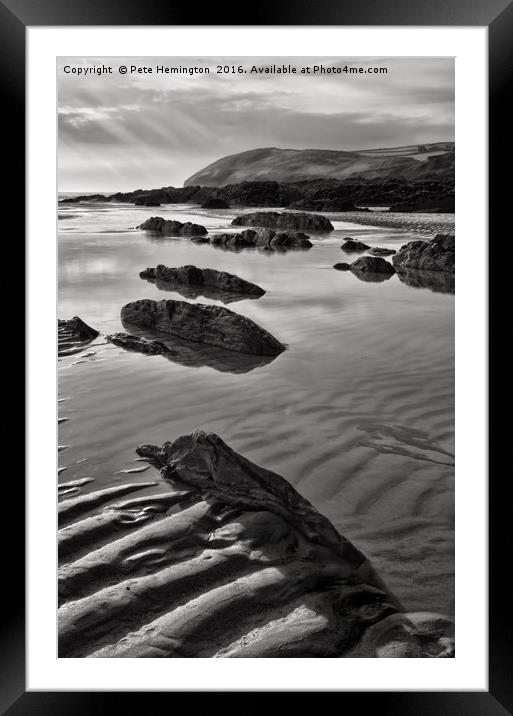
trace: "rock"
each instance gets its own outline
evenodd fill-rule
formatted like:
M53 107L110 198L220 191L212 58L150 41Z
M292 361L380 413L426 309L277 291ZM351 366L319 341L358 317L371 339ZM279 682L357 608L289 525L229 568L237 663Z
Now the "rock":
M397 253L396 250L387 248L386 248L375 247L371 249L370 248L369 253L374 256L388 256L393 255Z
M333 225L326 217L314 214L294 212L255 212L236 217L232 222L232 225L239 226L258 226L276 229L288 229L317 232L329 232L333 231Z
M190 341L194 341L248 354L276 356L286 348L277 339L250 319L220 306L187 303L182 301L168 300L156 301L144 299L124 305L121 311L121 319L125 323L177 336Z
M392 259L395 268L397 272L402 272L408 269L424 270L431 271L441 271L450 273L454 273L455 269L455 239L453 235L438 234L430 241L419 240L411 242L402 246L398 253Z
M254 284L229 273L212 269L201 269L191 265L184 266L177 268L170 268L159 264L156 268L148 268L140 273L141 278L157 280L172 285L178 285L209 286L224 291L261 297L265 292L262 288Z
M293 248L311 248L313 245L309 238L305 233L288 231L290 232L282 232L275 235L271 240L269 244L272 248L278 247Z
M318 657L322 658L381 657L450 657L454 656L453 621L437 614L406 613L363 554L281 476L258 466L233 450L218 435L198 431L159 446L141 445L136 452L161 470L161 484L139 483L112 488L62 501L59 506L59 607L58 618L59 657L215 658ZM129 494L151 486L152 493L134 497Z
M98 336L100 333L88 325L81 319L76 316L68 320L58 319L58 355L71 355L82 350L84 346L88 344Z
M136 336L123 332L107 335L106 340L129 351L139 352L150 355L161 355L169 353L174 353L173 349L163 343L145 338Z
M239 233L231 233L215 234L210 237L210 243L228 249L232 249L254 247L264 250L273 251L282 251L290 249L303 248L309 248L313 245L306 234L292 231L276 233L273 229L269 228L255 230L251 229L247 229Z
M381 274L389 274L391 275L395 273L394 267L387 261L381 257L369 256L363 256L352 263L350 268L353 272Z
M214 198L209 199L201 205L201 208L206 209L229 209L230 207L228 203L222 199Z
M203 226L189 222L183 223L172 220L167 220L161 217L150 217L150 218L137 227L136 228L168 235L187 236L191 235L200 236L207 234L207 229Z
M332 267L335 269L341 271L347 271L351 269L351 265L347 263L342 263L337 263Z
M344 241L346 242L340 248L346 252L362 252L371 248L364 243L353 239L349 238Z

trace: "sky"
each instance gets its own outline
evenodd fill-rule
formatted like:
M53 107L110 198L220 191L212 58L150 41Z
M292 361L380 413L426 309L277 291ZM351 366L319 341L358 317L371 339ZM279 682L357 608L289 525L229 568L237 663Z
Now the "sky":
M223 156L263 147L355 150L454 140L454 62L452 58L358 58L270 57L255 58L143 57L59 58L57 70L58 88L58 171L60 192L110 192L183 185L188 177ZM387 73L371 74L300 74L301 67L316 65L326 67L387 67ZM209 68L209 74L156 74L156 66L179 66ZM259 66L294 65L298 74L279 75L250 73L251 66ZM153 68L153 73L118 73L121 65ZM247 73L216 73L217 65L243 66ZM113 68L113 73L84 75L83 70L105 65ZM82 74L64 72L64 68L82 70Z

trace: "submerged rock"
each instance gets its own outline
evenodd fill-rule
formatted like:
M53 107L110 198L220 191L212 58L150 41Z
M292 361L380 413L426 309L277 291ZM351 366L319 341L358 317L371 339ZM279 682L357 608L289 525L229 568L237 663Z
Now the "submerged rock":
M106 340L118 346L130 351L138 352L150 355L162 355L175 352L172 348L161 342L148 339L144 337L135 336L125 332L120 332L106 336Z
M355 240L349 237L340 248L346 252L363 252L371 248L369 246L362 242Z
M437 234L432 240L428 241L419 240L410 242L402 246L398 253L392 259L395 268L397 272L402 272L408 269L412 269L432 271L438 271L454 273L455 269L455 239L454 235Z
M388 248L375 247L371 249L370 248L369 253L374 256L388 256L393 255L397 253L396 250Z
M148 268L140 273L141 278L164 282L170 286L175 285L208 286L224 291L260 297L265 294L264 290L257 285L226 272L212 269L201 269L191 265L174 268L159 265L155 268Z
M347 271L351 269L351 265L347 263L341 262L342 263L337 263L332 267L335 269L341 271Z
M177 336L187 340L213 345L228 350L257 355L276 356L286 348L277 339L250 319L220 306L187 303L182 301L168 300L156 301L144 299L125 305L121 311L122 322Z
M206 228L201 225L189 222L183 223L173 220L167 220L161 217L151 217L136 228L163 234L167 235L188 236L200 236L208 233Z
M331 232L334 228L331 222L326 217L319 215L307 213L293 212L255 212L242 215L237 217L232 221L232 225L239 226L257 226L278 229L290 229L303 231L322 232Z
M59 657L185 658L304 657L453 657L453 622L440 615L425 613L407 614L374 570L368 559L282 477L255 464L234 451L218 435L198 431L159 446L141 445L136 451L160 469L165 484L138 483L114 488L60 502L59 513L63 527L59 532ZM127 498L130 492L151 488L151 494Z
M228 203L222 199L214 198L210 198L205 201L201 206L201 208L206 209L229 209L230 207Z
M351 264L351 269L353 272L381 274L389 274L391 275L395 273L394 267L387 261L381 257L369 256L361 257Z
M70 319L58 319L58 355L71 355L82 350L82 348L96 338L100 333L88 325L78 317L76 316Z

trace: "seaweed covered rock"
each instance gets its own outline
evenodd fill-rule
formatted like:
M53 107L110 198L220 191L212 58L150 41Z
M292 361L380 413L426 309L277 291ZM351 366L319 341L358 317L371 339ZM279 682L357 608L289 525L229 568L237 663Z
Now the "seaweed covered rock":
M250 319L223 307L213 305L195 304L173 300L154 301L148 298L125 304L121 311L122 324L132 324L140 328L145 328L172 335L188 340L220 347L228 350L257 355L279 355L286 347L267 331Z

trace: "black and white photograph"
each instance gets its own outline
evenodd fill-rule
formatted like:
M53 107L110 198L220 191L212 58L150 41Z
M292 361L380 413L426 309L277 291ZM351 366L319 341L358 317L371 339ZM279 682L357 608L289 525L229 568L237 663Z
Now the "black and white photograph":
M455 65L453 57L216 56L57 57L58 393L58 658L452 658L456 655L454 594L455 422Z

